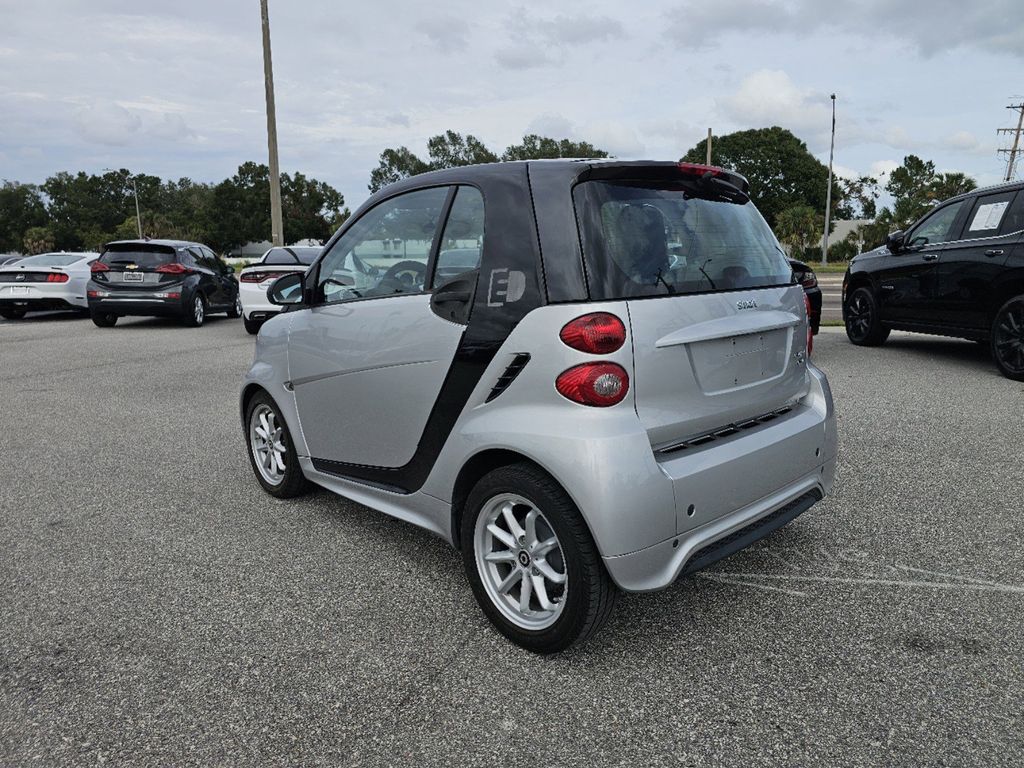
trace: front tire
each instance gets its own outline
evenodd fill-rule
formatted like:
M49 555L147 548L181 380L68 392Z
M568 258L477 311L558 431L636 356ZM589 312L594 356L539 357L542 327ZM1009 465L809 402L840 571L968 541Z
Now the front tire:
M188 327L201 327L204 323L207 311L207 307L205 299L202 294L197 292L193 297L191 302L188 307L184 312L182 319L183 323Z
M499 468L481 478L466 500L461 527L461 547L466 574L480 607L500 632L517 645L539 654L555 653L590 638L609 618L618 592L602 562L596 546L575 504L554 479L531 464L521 463Z
M266 392L258 392L250 401L246 410L246 436L249 459L257 480L266 492L278 498L292 498L307 492L309 485L299 466L298 457L286 423L276 405Z
M9 320L14 320L23 318L27 311L24 307L7 307L0 309L0 317Z
M845 326L848 338L853 344L861 346L877 346L883 344L890 334L890 329L882 324L878 307L870 288L862 286L854 290L847 301Z
M1012 298L1003 305L996 314L990 335L991 353L1001 373L1008 378L1018 381L1024 381L1024 295Z
M114 327L118 320L118 316L111 313L101 312L91 312L90 316L93 322L97 327L106 328Z
M236 296L233 307L227 311L227 316L230 318L236 319L242 316L243 312L240 295L236 294Z

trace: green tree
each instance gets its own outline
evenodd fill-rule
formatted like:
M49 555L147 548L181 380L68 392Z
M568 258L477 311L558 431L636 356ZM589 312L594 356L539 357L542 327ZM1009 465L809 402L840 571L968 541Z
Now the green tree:
M492 152L477 138L468 134L464 136L448 129L445 133L429 138L427 143L429 160L422 160L406 147L402 146L396 149L386 148L381 154L378 167L372 171L369 187L371 193L399 180L433 170L481 163L496 162L499 158Z
M558 140L533 134L523 136L523 141L519 144L509 146L502 155L502 160L508 161L542 159L569 158L601 158L608 157L608 153L595 147L588 142L584 141L575 142L568 139Z
M845 219L873 219L877 212L877 201L880 192L878 179L868 176L862 176L855 179L849 179L841 178L837 180L840 194L834 213L834 218Z
M334 221L347 219L347 211L344 207L344 198L338 191L326 183L307 177L299 172L292 175L282 174L282 206L285 231L290 242L309 238L320 241L328 239L336 228Z
M44 203L38 187L34 185L4 181L0 189L0 252L21 251L24 243L25 234L28 229L45 225L48 220Z
M766 128L746 130L712 138L712 164L736 170L750 181L750 194L768 223L774 227L778 216L784 210L799 206L808 206L824 217L828 169L810 153L805 143L789 131L777 126ZM681 160L685 162L704 163L706 155L706 138L687 152ZM840 200L841 192L834 181L833 188L833 200Z
M821 235L823 223L814 208L804 205L799 205L785 209L778 214L775 227L775 233L782 243L789 246L794 257L800 258L817 235Z
M54 232L48 227L37 226L28 228L25 233L22 246L24 253L31 255L53 251L55 248Z

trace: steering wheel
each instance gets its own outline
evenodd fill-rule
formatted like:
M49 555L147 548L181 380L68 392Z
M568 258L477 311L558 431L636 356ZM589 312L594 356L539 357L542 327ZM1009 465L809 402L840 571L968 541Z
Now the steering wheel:
M391 282L397 282L407 289L413 287L422 288L425 282L426 274L426 266L420 262L409 260L405 260L392 265L381 278L380 283Z

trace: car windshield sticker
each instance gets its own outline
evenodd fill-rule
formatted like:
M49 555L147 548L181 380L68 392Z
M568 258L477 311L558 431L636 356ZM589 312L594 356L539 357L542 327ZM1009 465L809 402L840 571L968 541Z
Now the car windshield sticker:
M969 228L969 231L977 231L994 230L998 228L1004 213L1009 204L1009 201L980 205Z

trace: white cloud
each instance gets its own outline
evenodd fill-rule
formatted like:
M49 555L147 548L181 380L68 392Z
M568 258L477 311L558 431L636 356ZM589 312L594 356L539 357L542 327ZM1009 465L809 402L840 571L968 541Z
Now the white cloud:
M124 146L135 140L143 123L138 115L113 102L98 101L78 110L75 115L75 128L86 141L109 146Z
M451 53L462 51L467 48L470 31L469 25L465 20L443 14L423 19L417 25L417 29L423 34L442 52Z

